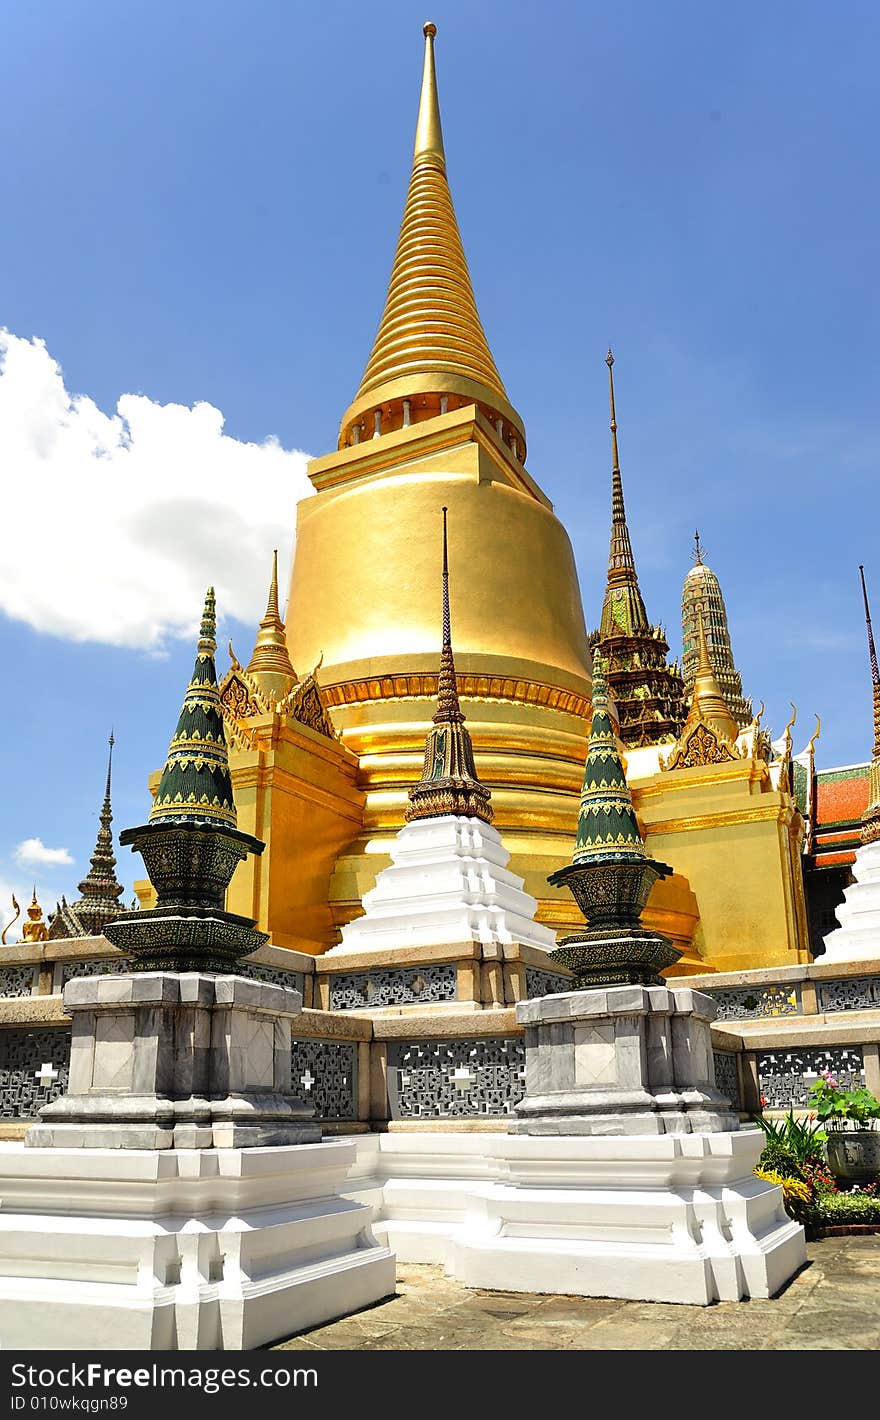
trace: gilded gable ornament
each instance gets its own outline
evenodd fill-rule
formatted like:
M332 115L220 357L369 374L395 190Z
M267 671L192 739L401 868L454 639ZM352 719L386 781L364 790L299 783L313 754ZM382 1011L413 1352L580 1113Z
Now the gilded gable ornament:
M685 732L668 757L660 759L660 770L672 770L682 768L702 767L707 765L722 763L741 758L734 745L714 732L704 721L697 721Z

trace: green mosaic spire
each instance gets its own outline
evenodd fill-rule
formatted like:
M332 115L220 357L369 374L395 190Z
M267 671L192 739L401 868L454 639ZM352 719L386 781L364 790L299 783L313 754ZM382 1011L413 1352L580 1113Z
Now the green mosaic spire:
M207 592L194 668L149 818L151 823L163 822L236 827L237 822L214 658L216 647L215 596L213 586Z
M576 865L604 860L617 862L642 860L646 857L608 708L603 666L598 657L593 655L593 708L590 739L580 803L577 836L572 862Z

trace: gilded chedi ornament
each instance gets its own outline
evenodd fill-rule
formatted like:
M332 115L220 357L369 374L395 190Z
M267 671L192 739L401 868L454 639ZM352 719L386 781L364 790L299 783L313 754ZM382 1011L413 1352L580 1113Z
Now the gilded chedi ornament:
M246 721L255 716L273 714L295 721L331 739L338 737L331 721L316 677L321 661L301 682L297 676L288 651L285 624L279 610L277 548L273 553L272 571L266 611L259 625L254 650L246 668L239 663L230 641L228 648L231 664L219 685L219 696L225 719L227 735L238 748L249 750L255 747Z

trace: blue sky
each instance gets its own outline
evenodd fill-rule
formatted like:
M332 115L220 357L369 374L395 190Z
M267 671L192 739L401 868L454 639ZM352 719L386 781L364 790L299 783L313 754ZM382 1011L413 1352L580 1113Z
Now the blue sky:
M143 819L148 771L161 764L187 675L200 586L212 576L242 617L259 614L272 545L291 524L303 457L328 452L366 360L382 304L408 177L426 14L405 3L194 2L89 0L85 5L7 6L0 69L6 124L0 233L0 322L23 361L35 337L46 344L0 404L6 591L0 629L5 674L0 892L37 878L46 905L74 889L94 842L109 725L116 728L115 829ZM723 586L742 680L778 735L796 702L800 749L821 712L820 766L865 760L870 750L870 690L856 566L864 561L880 618L877 235L880 227L876 158L879 12L874 3L594 3L441 2L432 9L450 180L482 318L510 397L527 422L530 470L553 500L575 546L588 623L599 615L609 535L606 346L615 346L621 457L632 539L645 600L678 652L680 595L696 525ZM272 506L235 541L237 505L254 467L271 468ZM15 846L30 837L67 851L74 864L16 864ZM219 510L191 537L184 512L211 504L220 446L226 459ZM22 475L22 389L36 389L25 432L40 457ZM86 401L47 409L45 372L56 361L57 387ZM185 412L201 402L222 412L224 434ZM151 457L173 483L151 507ZM249 654L253 627L228 622L238 654ZM120 863L128 885L141 869L127 851Z

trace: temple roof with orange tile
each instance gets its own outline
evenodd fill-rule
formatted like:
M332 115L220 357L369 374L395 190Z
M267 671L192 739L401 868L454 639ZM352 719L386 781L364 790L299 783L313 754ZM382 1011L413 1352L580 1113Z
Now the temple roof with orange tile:
M846 865L853 862L860 840L861 818L868 806L869 790L869 764L863 764L817 772L815 781L814 862L815 868L827 868Z

